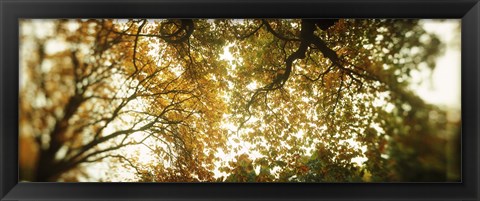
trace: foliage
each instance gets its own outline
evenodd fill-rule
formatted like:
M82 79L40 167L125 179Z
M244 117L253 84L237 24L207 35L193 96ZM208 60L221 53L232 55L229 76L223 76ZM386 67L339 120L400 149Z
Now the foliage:
M447 163L445 152L447 134L457 136L459 123L447 120L445 110L426 103L408 88L412 72L434 69L436 57L442 52L442 46L436 36L424 31L418 20L374 19L282 20L276 19L218 20L190 19L174 20L55 20L45 23L33 20L22 20L21 47L21 75L23 80L20 91L20 137L31 139L25 146L37 147L29 159L37 162L23 166L22 179L37 181L78 180L77 174L89 177L85 172L89 164L108 163L114 168L123 167L134 171L139 181L170 182L221 181L234 182L348 182L371 181L446 181ZM141 163L142 155L128 156L129 147L148 147L155 160ZM45 33L32 34L27 28L41 26ZM237 156L229 162L222 158L220 152ZM239 148L250 145L249 153L239 153ZM367 158L364 164L354 162L356 158ZM222 172L224 177L215 178L215 172Z

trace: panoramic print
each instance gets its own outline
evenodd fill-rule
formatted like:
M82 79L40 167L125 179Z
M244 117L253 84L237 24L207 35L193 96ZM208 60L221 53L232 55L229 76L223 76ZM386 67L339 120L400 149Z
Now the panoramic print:
M461 105L460 20L398 19L20 19L19 48L19 180L25 182L298 182L304 183L333 182L460 182L461 142Z

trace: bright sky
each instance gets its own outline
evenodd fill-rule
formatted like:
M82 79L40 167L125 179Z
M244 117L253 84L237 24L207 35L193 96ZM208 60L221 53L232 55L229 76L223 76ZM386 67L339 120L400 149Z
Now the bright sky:
M426 101L435 104L451 107L456 109L460 109L461 97L461 64L460 35L459 28L457 31L457 27L460 26L460 20L447 20L443 21L431 20L423 20L424 27L428 32L436 34L446 46L444 55L440 56L437 60L436 66L432 76L431 82L424 82L419 86L413 87L419 96L420 96ZM428 80L428 71L423 74L420 74L424 79Z
M418 73L417 75L426 81L418 86L412 86L411 88L423 99L427 102L438 105L447 109L447 118L452 121L458 121L461 117L461 32L459 27L461 26L461 20L457 19L451 19L442 21L434 20L423 20L420 22L424 23L424 27L428 32L436 34L445 46L445 52L437 59L436 66L430 78L428 72Z

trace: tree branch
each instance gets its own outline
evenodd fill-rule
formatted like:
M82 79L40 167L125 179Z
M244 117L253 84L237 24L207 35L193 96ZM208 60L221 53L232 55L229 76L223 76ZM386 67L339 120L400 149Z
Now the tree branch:
M269 32L275 36L276 37L282 40L287 41L301 41L301 39L293 38L289 38L278 33L272 28L267 20L263 19L262 21L263 25L265 25L266 28L268 32Z

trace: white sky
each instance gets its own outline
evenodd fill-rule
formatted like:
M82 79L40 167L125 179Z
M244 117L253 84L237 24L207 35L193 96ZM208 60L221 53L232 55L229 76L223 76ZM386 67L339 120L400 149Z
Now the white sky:
M431 82L424 82L419 86L413 86L418 95L426 101L430 103L441 105L449 108L460 109L461 97L461 61L460 38L460 32L455 28L460 25L460 20L447 20L443 21L431 20L423 20L424 28L429 32L436 34L442 42L446 45L445 50L445 54L438 58L435 69L433 73ZM423 78L428 79L428 76Z

